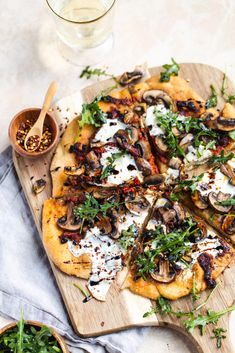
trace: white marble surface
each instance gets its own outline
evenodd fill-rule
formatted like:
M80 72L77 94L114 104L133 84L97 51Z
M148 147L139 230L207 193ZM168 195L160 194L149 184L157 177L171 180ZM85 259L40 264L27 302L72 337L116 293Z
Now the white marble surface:
M169 61L171 55L179 62L199 62L213 65L223 70L235 81L235 0L129 0L117 0L115 26L115 43L112 54L108 56L101 64L109 67L110 72L116 74L131 68L137 63L148 62L150 66L160 65ZM43 95L50 81L55 79L59 82L58 99L84 87L89 82L79 79L80 68L72 65L61 58L57 50L54 26L45 1L19 0L4 1L0 0L1 7L0 20L0 117L1 124L0 135L0 152L8 145L7 129L12 116L23 108L31 106L40 106ZM160 329L151 329L149 334L139 348L138 353L165 353L169 352L180 353L189 352L181 338L171 331ZM0 319L0 326L5 323L5 319Z

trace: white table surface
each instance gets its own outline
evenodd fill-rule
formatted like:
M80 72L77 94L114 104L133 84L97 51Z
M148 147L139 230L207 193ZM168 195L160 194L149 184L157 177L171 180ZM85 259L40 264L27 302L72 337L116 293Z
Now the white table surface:
M115 43L112 54L108 56L99 66L103 65L108 66L111 73L116 74L133 68L135 64L146 62L151 66L161 65L168 62L172 56L179 62L199 62L213 65L227 72L231 79L235 80L235 0L228 0L117 0L114 30L115 34ZM81 68L70 64L59 55L56 45L56 37L52 20L45 1L19 0L12 0L8 1L0 0L1 5L0 20L0 120L0 152L8 145L7 129L12 116L25 107L40 106L43 95L50 81L56 80L60 86L56 98L59 99L80 89L91 82L79 79ZM170 353L185 353L190 351L185 345L183 340L173 331L153 328L138 349L138 353ZM0 327L5 324L6 320L0 317Z

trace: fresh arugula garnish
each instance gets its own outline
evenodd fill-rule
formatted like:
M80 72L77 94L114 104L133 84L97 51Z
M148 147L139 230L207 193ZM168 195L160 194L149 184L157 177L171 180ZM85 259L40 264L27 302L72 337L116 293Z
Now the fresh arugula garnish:
M225 150L222 150L220 155L218 157L217 155L210 157L209 161L208 162L209 164L213 164L222 165L224 164L235 156L234 153L231 152L229 155L225 156L224 151Z
M224 73L223 77L221 89L221 93L224 98L225 98L227 103L233 104L235 101L235 96L234 92L233 94L228 94L227 91L228 88L227 83L227 75L225 74Z
M202 143L200 139L202 136L206 137L213 138L213 140L209 141L207 145L206 144L206 149L210 149L214 147L216 142L214 139L217 137L217 133L216 132L212 130L207 129L205 130L199 131L196 135L194 141L194 145L195 147L199 147L201 144Z
M100 178L101 180L106 178L112 173L115 168L115 164L116 160L124 156L126 152L124 151L121 152L113 153L112 156L107 158L108 164L103 170Z
M171 76L178 76L178 71L179 73L180 68L179 64L172 58L171 57L172 64L166 64L162 66L165 70L165 71L160 73L160 82L167 82L169 81Z
M218 95L216 90L214 86L210 84L211 94L208 100L207 100L205 105L206 109L213 108L211 107L216 107L218 102L218 100L217 95Z
M200 295L197 290L196 274L195 270L193 273L193 280L192 289L192 293L191 293L193 301L198 301L196 300L200 299Z
M235 306L231 306L223 310L216 312L212 310L208 309L206 315L199 314L197 315L196 316L194 312L191 312L188 318L184 322L184 324L186 328L189 332L193 332L193 330L197 327L199 328L201 335L203 335L205 331L206 325L211 324L217 324L219 319L224 315L234 310L235 310Z
M94 218L100 213L104 216L106 216L107 212L111 209L119 206L120 204L117 202L112 202L114 203L107 202L103 204L99 204L97 200L90 194L86 194L86 198L85 202L81 205L74 207L73 212L75 216L80 218L82 223L81 230L85 221L88 221Z
M101 100L102 96L97 96L92 103L84 103L82 106L81 118L79 121L79 127L82 128L85 124L90 125L94 125L95 127L99 127L104 123L107 121L107 114L102 111L97 103Z
M90 79L91 77L96 76L96 77L105 76L112 77L113 75L107 73L105 69L97 68L92 69L91 66L86 66L82 71L79 77L82 78Z
M121 236L118 240L118 241L122 247L126 250L134 245L135 240L138 235L138 230L134 224L132 224L127 230L123 230L121 234Z
M174 193L178 193L177 194L181 191L185 190L185 191L189 190L193 193L197 189L198 183L202 180L204 173L203 173L198 176L194 176L190 179L180 180L178 181L176 186L174 189Z
M16 327L8 330L0 336L0 352L10 352L21 353L26 352L49 353L63 353L57 341L54 337L50 328L44 326L39 329L34 326L29 325L25 323L23 316L21 313L21 317Z
M176 194L177 193L171 192L169 197L171 201L180 201L180 197Z
M74 286L79 289L82 294L86 297L88 297L89 296L89 292L84 288L80 285L76 283L73 283Z
M235 206L235 198L231 198L223 201L220 201L217 203L223 206Z
M154 230L148 231L147 235L151 239L145 243L145 247L143 253L139 254L135 260L135 263L137 267L137 271L140 276L145 279L147 275L151 273L156 267L156 259L160 254L164 254L166 257L170 256L170 261L175 262L180 261L183 256L188 252L191 247L189 244L190 238L197 230L196 225L191 218L186 218L184 225L185 229L178 229L171 232L165 234L161 226L159 226Z
M222 340L226 338L226 335L223 334L227 332L228 331L223 329L223 328L220 327L218 328L213 329L214 336L210 337L213 339L216 339L216 346L219 350L222 346Z

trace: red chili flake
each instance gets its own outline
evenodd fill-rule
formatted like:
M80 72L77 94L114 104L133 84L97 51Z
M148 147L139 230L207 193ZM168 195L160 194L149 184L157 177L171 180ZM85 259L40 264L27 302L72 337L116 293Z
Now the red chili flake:
M139 179L137 178L139 177L135 177L133 181L134 185L140 185L141 183Z

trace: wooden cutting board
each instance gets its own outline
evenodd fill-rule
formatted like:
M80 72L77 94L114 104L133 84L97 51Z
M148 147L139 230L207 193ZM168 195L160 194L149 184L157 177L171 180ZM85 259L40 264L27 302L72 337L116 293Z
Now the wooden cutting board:
M188 339L190 350L207 353L216 352L215 340L209 339L212 334L212 328L207 326L205 335L201 337L198 328L191 334L185 331L179 319L168 315L162 316L158 314L143 319L143 314L148 311L153 303L149 300L136 295L127 290L119 291L119 285L118 281L112 286L105 303L91 300L86 304L82 303L83 296L78 289L74 287L73 283L79 283L84 286L84 281L64 274L51 263L52 269L69 315L74 329L81 336L88 337L115 332L132 327L143 326L168 326L180 331ZM14 151L13 156L14 163L38 230L41 236L41 212L44 200L51 196L51 184L49 170L52 153L38 160L27 159L19 156ZM210 95L210 84L214 85L218 92L221 86L223 73L217 69L203 64L181 64L180 76L190 81L190 85L205 99ZM62 130L69 121L76 116L79 110L80 100L90 101L102 90L114 84L110 79L85 88L81 92L58 102L54 108L54 113ZM217 311L232 305L235 298L235 266L233 263L218 280L221 284L214 295L204 309L210 308ZM36 196L32 194L32 182L41 178L47 179L47 185L43 192ZM173 308L187 311L192 309L192 299L185 297L173 303ZM229 353L233 351L229 337L227 337L220 352ZM219 325L228 330L229 315L220 318ZM151 68L151 75L159 74L162 68ZM202 293L201 300L205 299L209 292ZM235 87L229 82L229 88L235 92ZM219 107L223 105L223 100L219 98Z

